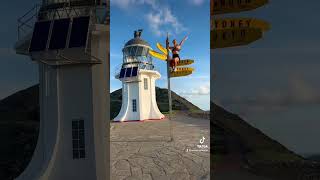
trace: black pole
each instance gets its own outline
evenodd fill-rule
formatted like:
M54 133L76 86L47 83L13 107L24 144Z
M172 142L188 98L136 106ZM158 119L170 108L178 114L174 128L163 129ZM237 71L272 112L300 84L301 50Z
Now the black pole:
M167 55L167 75L168 89L168 93L169 109L169 119L171 119L172 111L172 104L171 93L170 78L170 56L169 51L170 53L169 48L169 34L167 33L166 43Z

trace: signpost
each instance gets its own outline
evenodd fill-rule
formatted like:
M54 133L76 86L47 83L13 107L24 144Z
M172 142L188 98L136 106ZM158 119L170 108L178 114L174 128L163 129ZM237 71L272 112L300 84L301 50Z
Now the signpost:
M268 0L211 0L211 22L210 43L211 49L232 47L237 46L247 45L263 37L263 33L271 28L268 22L258 19L252 18L216 18L213 16L219 14L234 13L244 11L252 10L262 6L268 3Z
M165 54L167 55L167 60L166 58L167 66L167 75L168 89L168 93L169 109L169 119L171 119L172 111L172 101L171 96L170 75L170 57L169 53ZM169 51L169 35L167 32L166 45L166 49L168 53Z
M225 14L228 13L235 13L245 11L253 10L265 5L268 3L268 0L212 0L211 3L211 15Z
M167 67L167 73L168 91L169 111L169 119L171 119L172 111L172 103L170 79L174 77L180 77L189 75L193 73L194 69L195 68L189 67L184 67L187 65L193 64L194 62L195 61L190 59L180 60L178 63L176 69L176 71L172 72L171 73L170 66L170 60L171 60L169 52L170 52L169 39L169 34L167 34L166 43L166 48L165 48L159 43L156 44L157 48L162 52L158 52L153 50L149 50L149 54L154 57L161 60L166 61Z

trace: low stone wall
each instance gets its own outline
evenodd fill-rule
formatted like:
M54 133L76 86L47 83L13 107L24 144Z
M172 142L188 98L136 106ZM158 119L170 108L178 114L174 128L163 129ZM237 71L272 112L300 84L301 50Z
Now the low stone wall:
M195 118L207 119L210 120L210 112L202 111L204 112L189 112L188 115Z

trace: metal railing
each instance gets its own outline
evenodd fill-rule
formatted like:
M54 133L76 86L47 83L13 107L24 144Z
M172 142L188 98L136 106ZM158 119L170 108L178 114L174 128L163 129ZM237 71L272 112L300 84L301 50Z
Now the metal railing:
M157 68L153 65L147 65L143 62L137 61L138 62L122 63L117 65L114 69L113 73L111 73L115 76L113 77L118 77L122 68L124 68L125 65L131 65L138 64L134 66L138 66L138 69L146 70L150 70L157 71L159 72L158 68Z
M71 6L67 3L59 4L60 5L64 5L54 8L48 8L48 6L41 7L43 6L37 4L21 17L18 20L18 40L22 40L24 38L33 31L34 26L35 22L43 20L51 20L65 18L71 18L81 16L90 16L93 22L93 23L104 24L108 24L110 21L108 17L109 13L109 9L106 5L104 6Z
M27 12L21 17L17 20L18 22L18 40L20 40L33 31L34 24L37 20L38 16L38 13L41 7L39 4L37 4Z

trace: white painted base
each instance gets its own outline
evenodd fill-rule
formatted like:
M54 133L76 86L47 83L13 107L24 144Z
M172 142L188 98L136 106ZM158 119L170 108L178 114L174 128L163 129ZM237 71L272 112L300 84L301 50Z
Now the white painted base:
M161 76L159 72L151 70L144 70L140 69L137 77L136 81L127 82L125 79L123 80L122 97L122 106L120 111L114 121L118 122L131 121L157 120L165 119L165 117L160 111L157 105L156 99L155 84L156 79L159 79ZM133 102L134 98L136 101L136 112L133 111ZM147 79L147 90L145 87L144 79Z

